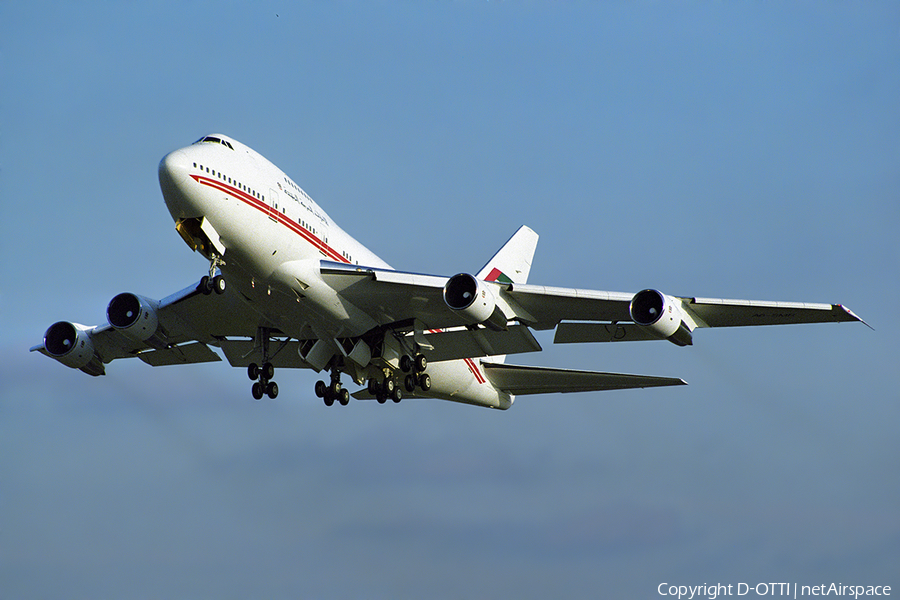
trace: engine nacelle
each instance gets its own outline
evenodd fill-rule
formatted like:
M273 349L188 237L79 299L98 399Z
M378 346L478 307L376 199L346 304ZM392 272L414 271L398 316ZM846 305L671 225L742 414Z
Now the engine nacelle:
M632 319L635 323L647 329L654 335L662 339L666 339L680 346L692 345L691 329L688 324L688 319L682 310L680 301L653 289L647 289L635 294L629 306L629 312Z
M114 297L110 302L107 308L107 317L111 326L132 340L145 341L156 333L159 323L156 308L156 303L146 298L130 293L123 293Z
M450 277L444 287L443 296L447 306L456 311L470 324L483 324L495 330L505 330L507 326L507 318L497 306L495 295L490 285L465 272Z
M69 322L61 321L50 326L46 331L44 337L44 349L50 356L68 367L79 369L85 367L94 359L95 349L87 327Z

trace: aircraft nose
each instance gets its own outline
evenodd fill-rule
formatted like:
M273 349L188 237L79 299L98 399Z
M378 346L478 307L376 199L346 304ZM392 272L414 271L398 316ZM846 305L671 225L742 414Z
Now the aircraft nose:
M167 154L160 162L158 172L160 187L169 211L176 220L190 215L184 214L189 208L184 188L188 177L190 164L187 152L182 149Z
M183 150L176 150L164 156L159 165L159 177L161 186L166 185L173 185L177 186L181 184L187 176L188 170L187 153Z

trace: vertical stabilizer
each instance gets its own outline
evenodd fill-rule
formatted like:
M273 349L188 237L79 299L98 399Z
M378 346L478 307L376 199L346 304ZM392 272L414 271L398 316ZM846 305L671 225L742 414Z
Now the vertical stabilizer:
M477 275L477 279L487 281L495 281L499 283L516 283L523 284L527 282L539 235L523 224L516 232L488 262Z
M528 278L539 236L531 228L522 225L513 235L495 254L477 274L476 279L501 283L526 284ZM501 355L491 357L491 361L498 364L502 364L506 357Z

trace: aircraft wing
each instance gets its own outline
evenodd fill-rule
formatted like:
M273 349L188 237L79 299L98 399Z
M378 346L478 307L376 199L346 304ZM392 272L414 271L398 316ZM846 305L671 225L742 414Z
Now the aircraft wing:
M380 325L401 327L406 325L411 328L415 320L420 321L424 331L466 326L470 323L447 307L443 300L442 293L447 277L351 265L321 260L320 274L323 280L343 298L362 310L370 316Z
M152 300L131 294L123 294L117 297L131 296L136 304L134 309L143 317L158 320L159 326L154 334L145 338L128 330L117 329L108 324L94 327L88 327L62 322L55 324L48 332L59 325L73 340L60 340L67 346L79 339L93 346L93 357L88 360L86 352L84 364L68 364L92 375L102 375L105 371L103 365L119 358L136 357L153 366L219 361L220 357L210 349L209 345L218 346L226 336L241 336L253 338L260 324L258 316L247 311L235 294L228 291L221 295L201 293L199 282L159 301ZM30 348L53 358L60 358L49 353L44 343ZM61 361L78 360L74 355Z
M341 296L360 308L381 325L412 328L418 323L418 328L425 331L484 324L495 330L505 330L507 321L515 321L537 330L556 329L555 343L659 340L668 339L680 345L691 344L691 332L697 328L856 321L863 320L842 305L718 299L670 296L654 290L645 290L636 294L498 282L477 282L478 289L493 296L503 318L492 321L479 321L465 311L451 309L444 300L444 288L461 275L451 278L348 265L322 261L321 275ZM648 311L638 323L631 311L634 300ZM671 325L661 318L664 312Z

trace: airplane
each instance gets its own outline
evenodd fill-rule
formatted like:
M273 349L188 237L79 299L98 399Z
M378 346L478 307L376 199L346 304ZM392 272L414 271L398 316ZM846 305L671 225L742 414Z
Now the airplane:
M129 292L117 295L107 304L107 324L91 327L62 320L51 325L33 350L93 376L105 375L105 365L119 358L135 357L152 366L222 361L218 348L232 366L247 369L253 399L276 398L275 368L307 368L330 375L315 384L315 394L329 406L354 399L400 402L404 397L441 399L496 409L509 409L516 396L685 385L681 378L509 365L506 356L542 350L532 331L555 330L554 343L584 343L667 340L679 346L691 345L696 328L831 322L864 321L842 305L736 300L672 296L654 289L625 293L541 286L527 283L538 239L535 231L523 225L477 273L462 272L449 277L396 270L344 231L287 174L251 148L224 134L211 134L162 158L157 172L163 197L182 241L209 262L208 272L197 282L159 301ZM351 395L341 378L343 374L363 388Z

